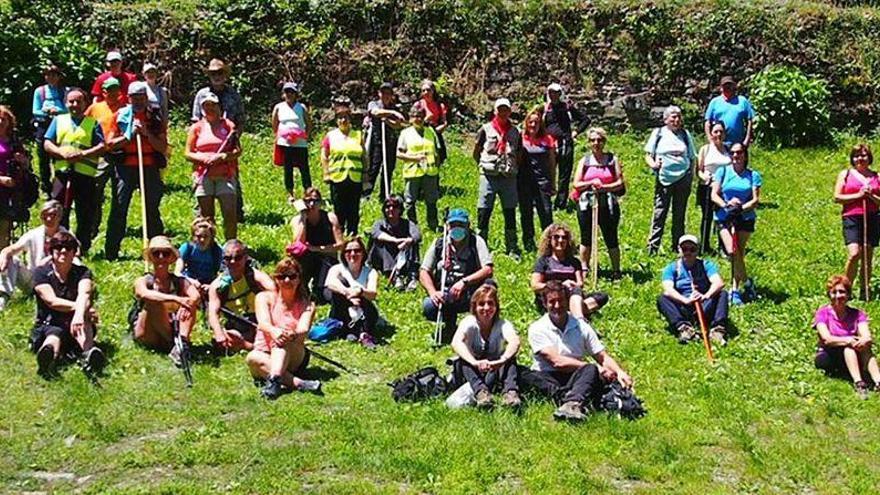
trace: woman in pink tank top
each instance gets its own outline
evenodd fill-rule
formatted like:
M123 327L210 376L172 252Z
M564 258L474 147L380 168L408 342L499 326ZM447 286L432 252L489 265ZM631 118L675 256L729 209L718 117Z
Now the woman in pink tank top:
M305 380L299 377L308 365L309 355L305 347L305 341L313 319L315 307L309 300L307 292L301 282L302 274L300 265L294 259L288 258L277 263L273 277L276 285L276 290L260 292L256 297L255 306L258 327L253 350L247 355L247 363L255 382L266 381L260 395L272 401L286 391L299 390L320 393L321 383L316 380Z
M847 251L847 258L844 271L849 280L855 280L860 260L862 264L860 269L862 297L866 296L866 285L871 277L873 250L880 241L880 217L878 217L878 203L880 203L880 180L877 175L870 167L873 161L873 156L869 147L865 144L858 144L852 148L850 155L850 167L840 172L835 185L834 201L842 205L842 221L843 233Z

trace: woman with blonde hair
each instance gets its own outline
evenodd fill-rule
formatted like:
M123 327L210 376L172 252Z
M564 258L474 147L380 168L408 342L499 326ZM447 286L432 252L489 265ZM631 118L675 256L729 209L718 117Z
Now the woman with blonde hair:
M361 237L356 237L346 242L340 257L340 263L332 266L327 273L324 297L331 302L331 317L342 321L350 333L350 338L358 340L365 348L374 349L375 345L373 334L377 325L379 314L374 302L378 294L378 272L365 264L366 258L366 247Z
M544 106L536 106L526 116L523 125L520 164L517 176L517 187L524 249L530 251L535 249L535 233L533 211L537 210L541 228L545 229L553 222L552 207L552 200L555 190L557 170L556 157L556 139L547 132L543 118Z
M211 218L201 217L195 217L191 224L191 240L183 243L178 250L180 255L176 263L176 273L188 278L195 282L199 289L206 288L216 277L220 270L223 253L222 248L215 242L216 228Z

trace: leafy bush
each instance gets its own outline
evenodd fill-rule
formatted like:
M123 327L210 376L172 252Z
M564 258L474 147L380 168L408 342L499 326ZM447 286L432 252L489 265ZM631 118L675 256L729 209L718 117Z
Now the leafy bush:
M755 129L758 137L764 145L780 147L811 145L828 142L830 135L830 112L829 101L831 94L825 81L818 78L810 78L797 68L785 66L771 66L754 75L746 81L746 85L750 90L750 98L756 109L757 115Z

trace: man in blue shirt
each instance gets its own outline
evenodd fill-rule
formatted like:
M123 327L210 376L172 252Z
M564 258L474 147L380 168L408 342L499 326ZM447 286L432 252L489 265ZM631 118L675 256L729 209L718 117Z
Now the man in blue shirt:
M743 96L737 94L737 83L731 76L725 76L721 79L720 86L721 94L711 100L706 110L704 128L708 140L710 136L712 122L720 121L724 123L726 134L725 145L730 146L736 143L740 143L747 147L751 144L753 137L752 129L755 112L750 102Z
M34 138L37 145L41 186L42 191L48 195L52 186L52 172L49 155L43 148L43 140L51 122L56 115L67 113L66 100L67 89L61 82L64 76L62 70L56 64L50 64L44 69L43 74L46 84L42 85L35 89L33 96L32 111L32 120L34 127Z
M679 342L683 344L698 339L693 323L696 318L695 303L701 304L704 314L710 325L709 338L718 345L725 345L726 324L728 313L728 294L723 289L724 283L719 273L717 265L712 261L698 258L699 241L695 235L685 234L678 241L680 258L667 265L662 274L663 293L658 297L657 308L667 320L671 329L677 333Z

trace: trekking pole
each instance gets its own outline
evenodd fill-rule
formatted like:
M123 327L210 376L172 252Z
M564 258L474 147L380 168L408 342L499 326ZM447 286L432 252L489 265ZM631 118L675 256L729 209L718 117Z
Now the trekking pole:
M143 152L142 142L142 138L140 134L136 134L136 139L138 163L139 182L142 222L142 231L143 249L146 250L148 246L147 218L146 199ZM149 270L148 259L144 258L144 266L145 272Z
M599 216L598 193L594 190L592 197L592 216L591 233L590 266L592 290L596 290L598 281L598 226Z
M179 321L175 312L170 314L172 329L172 334L174 345L178 348L180 355L181 367L183 371L187 387L190 388L193 386L193 380L189 355L188 347L180 334L179 327Z
M223 315L232 320L257 330L257 324L237 314L225 307L221 307L220 310ZM317 358L342 370L348 373L357 374L339 362L319 353L308 347L305 348Z
M738 285L735 278L735 258L738 253L739 249L738 244L738 237L735 226L735 222L732 217L730 220L730 227L732 247L731 250L731 279L732 283L736 291L741 289Z
M700 327L702 341L707 354L707 358L710 363L714 362L714 355L712 349L711 342L709 339L707 322L706 321L701 301L694 301L694 305ZM693 271L691 271L690 274L691 289L692 293L696 290Z
M437 315L435 323L434 342L434 347L440 347L442 344L442 313L445 297L447 272L446 267L448 260L448 245L449 229L448 222L444 221L444 227L441 248L441 284L440 291L442 299L437 309ZM445 212L444 218L448 217L448 212Z
M870 301L870 282L868 252L868 224L867 217L868 213L867 206L867 199L862 199L863 219L862 251L862 260L864 289L865 299L866 301Z
M388 174L386 139L386 130L384 121L380 122L381 128L381 135L382 157L382 174L384 189L384 199L388 199L391 195L390 188L390 182Z
M709 192L707 191L703 199L702 237L701 238L704 245L711 248L711 241L710 239L712 230L711 193L711 187Z

